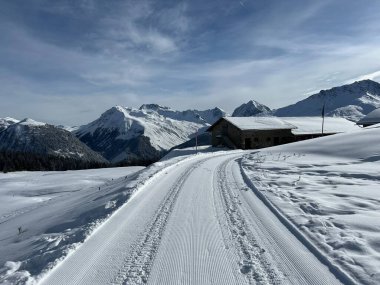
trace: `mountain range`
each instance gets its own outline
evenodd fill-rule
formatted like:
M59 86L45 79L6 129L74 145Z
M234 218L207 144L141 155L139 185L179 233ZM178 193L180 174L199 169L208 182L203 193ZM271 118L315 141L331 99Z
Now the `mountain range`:
M323 106L325 106L325 116L332 116L343 117L353 121L357 121L373 110L380 107L380 83L370 80L364 80L326 90L322 90L318 93L312 95L307 98L296 103L273 111L273 115L278 116L320 116Z
M150 162L158 159L167 151L173 147L182 143L192 138L198 131L202 131L218 119L227 114L222 110L217 108L203 111L192 110L182 111L177 111L155 104L141 105L140 109L118 106L113 107L105 112L96 120L86 125L82 126L74 132L79 139L113 163L125 161L131 162Z
M219 118L230 115L218 108L200 111L196 110L177 111L167 107L154 104L145 104L138 108L115 106L106 111L96 120L80 127L72 127L54 126L33 121L29 119L21 121L8 117L0 120L0 150L29 152L68 157L93 161L105 161L104 158L112 163L141 164L148 164L161 158L166 152L174 147L195 145L195 135L199 138L198 142L206 145L209 141L209 135L203 132ZM245 103L235 109L231 116L243 117L252 116L320 116L324 105L326 116L334 116L343 117L356 122L365 115L376 108L380 107L380 84L370 80L364 80L322 91L294 104L274 110L254 100Z

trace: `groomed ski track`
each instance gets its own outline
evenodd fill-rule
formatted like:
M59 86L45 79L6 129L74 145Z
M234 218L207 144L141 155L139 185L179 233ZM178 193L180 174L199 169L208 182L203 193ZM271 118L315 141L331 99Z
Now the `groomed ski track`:
M41 280L39 284L327 284L341 284L325 265L320 262L278 219L243 181L237 159L242 156L242 152L232 152L228 154L218 154L202 155L179 163L155 176L124 205L90 236L80 247L57 266Z

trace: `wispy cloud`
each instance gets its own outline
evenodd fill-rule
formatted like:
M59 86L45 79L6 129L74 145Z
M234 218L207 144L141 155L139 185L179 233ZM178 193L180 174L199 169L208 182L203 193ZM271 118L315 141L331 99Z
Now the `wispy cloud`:
M349 0L345 2L345 14L341 13L341 1L336 0L244 1L170 1L132 0L128 1L58 0L53 2L46 0L31 0L26 3L19 0L0 3L0 30L2 37L0 48L0 83L2 87L0 110L0 116L33 116L38 120L70 124L83 123L94 118L107 108L117 104L135 106L149 102L155 102L180 109L191 108L205 108L219 106L231 112L235 106L254 98L274 108L295 102L311 92L339 85L355 79L380 79L379 24L380 3L367 0L360 1Z
M351 83L355 81L367 80L367 79L371 80L380 81L380 70L367 74L365 74L355 78L351 79L345 82L348 84Z

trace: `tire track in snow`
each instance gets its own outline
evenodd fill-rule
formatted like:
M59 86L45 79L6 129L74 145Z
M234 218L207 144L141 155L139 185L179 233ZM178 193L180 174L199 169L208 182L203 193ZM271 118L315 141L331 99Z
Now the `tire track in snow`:
M112 284L147 284L152 267L155 258L167 223L181 189L185 181L192 171L200 166L205 160L205 158L185 170L179 178L174 182L172 187L168 192L163 201L153 216L152 220L137 240L136 244L132 246L130 255L126 260Z
M272 268L270 263L265 256L265 249L260 246L239 208L241 203L233 194L228 184L227 173L227 164L232 160L226 160L217 168L217 189L220 190L220 194L224 211L224 217L220 217L221 219L225 219L227 223L227 229L222 229L225 237L226 248L232 246L235 250L239 258L239 262L238 264L240 273L244 275L249 284L277 284L281 283L281 274L274 268ZM223 228L223 222L221 221L221 227Z
M234 265L235 255L231 255L225 248L224 240L219 225L215 207L214 198L213 183L215 175L216 165L225 160L225 157L215 157L204 162L201 167L192 172L186 180L174 208L164 234L162 240L149 280L149 284L216 284L220 285L225 284L246 284L245 278L240 274Z

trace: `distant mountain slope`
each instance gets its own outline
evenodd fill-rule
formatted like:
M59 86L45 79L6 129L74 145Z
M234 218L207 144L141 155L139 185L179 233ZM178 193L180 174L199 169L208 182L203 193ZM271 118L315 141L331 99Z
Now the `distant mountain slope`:
M376 108L380 107L380 84L371 80L362 80L364 81L355 82L351 84L333 88L328 90L323 90L318 93L311 96L292 105L278 109L274 113L275 116L320 116L323 104L323 102L326 102L325 111L326 116L335 116L344 117L353 121L357 121Z
M13 118L7 117L5 118L0 118L0 132L6 129L7 128L11 125L15 123L19 122L19 120Z
M252 100L248 102L244 104L243 104L235 109L232 115L232 117L247 117L261 115L267 115L271 112L270 108L256 101Z
M103 113L100 118L86 125L82 126L74 132L79 139L114 163L125 161L146 163L157 160L169 149L190 139L198 130L202 130L223 115L226 113L216 108L212 110L200 111L193 110L181 111L176 111L169 108L153 104L144 104L138 109L120 106L116 106Z
M205 123L212 124L218 120L219 118L228 115L225 111L221 109L216 107L213 109L203 110L205 111L193 110L177 111L167 107L162 106L155 104L144 104L138 109L144 111L156 111L159 115L176 120L182 121L186 121L203 124Z
M79 129L79 126L72 126L60 125L55 126L57 127L70 132L73 132Z
M9 153L10 152L26 153L42 155L42 156L47 155L64 158L83 161L105 163L107 162L102 156L92 150L75 137L72 133L48 124L37 122L31 119L24 119L24 120L11 124L7 128L0 132L0 151Z
M219 118L229 115L225 111L219 108L215 107L214 109L210 109L202 111L196 110L190 110L197 113L207 122L207 123L211 125L217 121Z

